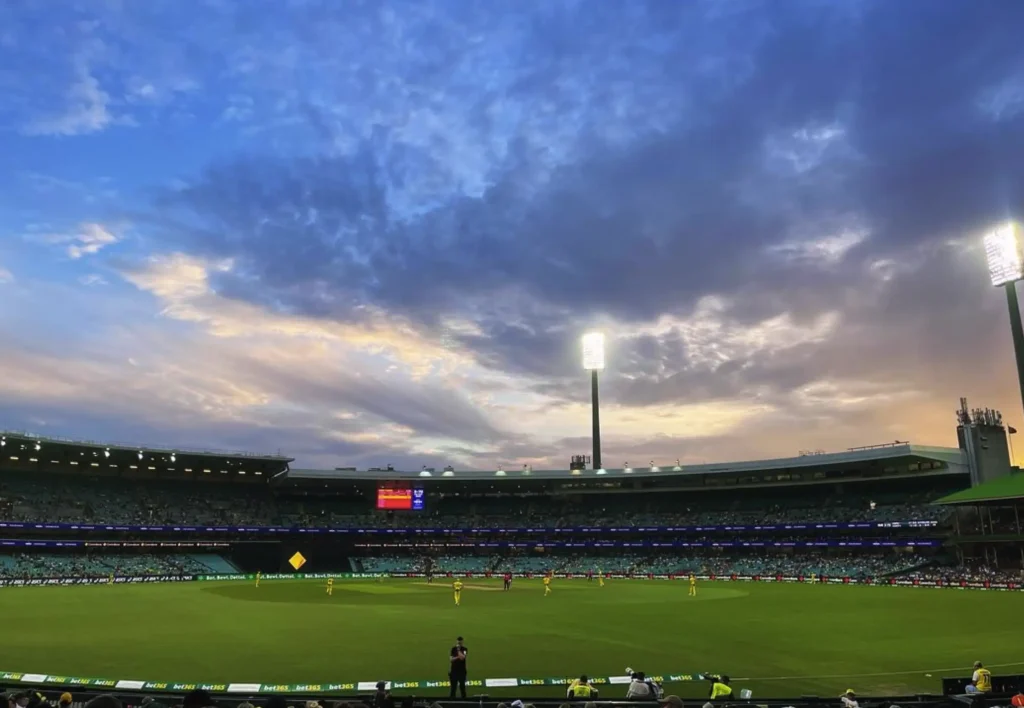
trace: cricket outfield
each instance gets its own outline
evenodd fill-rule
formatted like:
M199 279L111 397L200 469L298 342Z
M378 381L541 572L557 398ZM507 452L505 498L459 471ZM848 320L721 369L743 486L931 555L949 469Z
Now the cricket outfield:
M617 580L600 587L596 582L556 580L551 597L545 597L539 580L516 580L512 591L502 591L500 580L467 580L461 606L456 607L447 581L338 580L330 597L323 581L198 582L0 589L0 606L11 651L0 670L68 676L206 683L315 684L385 680L442 681L446 675L448 650L458 634L466 638L470 679L622 675L626 666L653 674L729 673L737 688L752 688L755 696L836 695L850 687L865 695L938 692L942 675L966 675L974 660L982 660L998 674L1024 670L1019 651L1019 629L1011 619L1024 616L1024 593L969 590L758 583L701 583L696 598L688 597L684 581ZM475 693L553 695L563 690L554 686L470 689ZM666 684L668 692L691 698L706 695L707 685L697 681ZM621 697L625 686L602 686L602 696ZM415 693L438 694L443 690L431 687Z

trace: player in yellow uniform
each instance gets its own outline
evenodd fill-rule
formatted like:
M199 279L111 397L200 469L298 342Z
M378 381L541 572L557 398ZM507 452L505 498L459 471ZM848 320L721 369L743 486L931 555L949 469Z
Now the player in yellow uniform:
M550 595L552 591L551 587L551 583L552 577L550 573L545 575L543 579L544 587L545 591L544 595L546 596Z
M255 585L258 589L260 582L262 573L258 571L256 574L255 581Z
M333 577L327 579L327 593L330 597L333 593L333 585L334 581Z
M463 584L461 580L455 580L453 584L454 599L456 606L461 606L461 593L463 589Z
M605 584L604 579L603 571L599 568L598 571L599 587L604 587Z
M689 590L688 595L694 598L697 594L696 578L694 574L690 572L689 577Z

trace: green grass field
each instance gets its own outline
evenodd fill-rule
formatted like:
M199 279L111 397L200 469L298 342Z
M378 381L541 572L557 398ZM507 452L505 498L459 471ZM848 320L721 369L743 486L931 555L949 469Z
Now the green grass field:
M455 607L447 582L340 580L329 598L323 581L264 581L259 588L249 582L14 588L0 589L0 611L10 651L0 669L91 677L203 682L312 683L349 681L443 679L447 670L447 652L458 634L466 637L471 678L621 675L626 665L650 674L725 671L758 696L831 695L851 687L863 694L938 692L941 675L965 675L975 659L1010 673L1022 667L1018 618L1024 617L1024 594L930 589L733 583L702 583L697 598L689 598L684 582L619 580L602 587L582 580L556 581L551 597L544 597L540 581L517 580L511 593L501 591L499 581L468 581L461 607ZM705 683L667 685L669 693L695 697L706 694ZM624 696L623 686L610 686L603 696ZM558 688L528 690L534 695L552 695ZM476 689L501 696L502 689Z

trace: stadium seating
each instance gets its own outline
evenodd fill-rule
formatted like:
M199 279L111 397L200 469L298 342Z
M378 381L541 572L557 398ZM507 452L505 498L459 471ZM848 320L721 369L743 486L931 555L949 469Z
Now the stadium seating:
M861 578L900 575L924 571L922 567L935 561L922 556L897 553L885 554L829 555L811 552L794 555L781 554L745 555L671 555L643 556L634 554L599 556L550 555L497 557L488 559L478 556L459 558L445 556L433 559L434 570L439 573L492 572L540 573L550 571L561 573L583 574L600 570L607 573L658 574L699 574L765 576L777 574ZM425 556L411 556L373 557L361 559L361 566L366 572L421 573L429 565Z
M184 555L126 554L87 554L17 553L0 555L0 577L7 579L26 578L87 577L167 575L205 573L211 572L211 568L196 557ZM229 572L238 572L233 569Z
M821 496L821 491L794 497L783 504L762 500L760 495L742 496L722 505L711 502L692 508L680 508L680 499L671 495L616 495L611 506L565 502L555 498L535 498L524 504L501 498L467 500L441 495L431 503L430 512L390 515L367 510L365 503L314 497L293 498L264 487L247 487L240 490L229 485L158 482L134 482L66 476L56 477L10 473L0 478L0 521L95 523L146 525L256 525L366 527L503 528L595 526L679 526L927 520L939 520L946 511L928 504L930 498L843 496Z

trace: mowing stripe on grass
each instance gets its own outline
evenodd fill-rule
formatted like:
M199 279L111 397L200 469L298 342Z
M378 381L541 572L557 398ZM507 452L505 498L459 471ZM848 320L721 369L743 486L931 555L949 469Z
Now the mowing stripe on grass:
M974 666L966 667L954 667L869 673L817 675L736 678L731 680L738 681L780 681L826 679L846 679L883 677L909 675L921 675L959 671L972 671ZM1002 668L1024 666L1024 661L996 664L987 664L986 668Z

